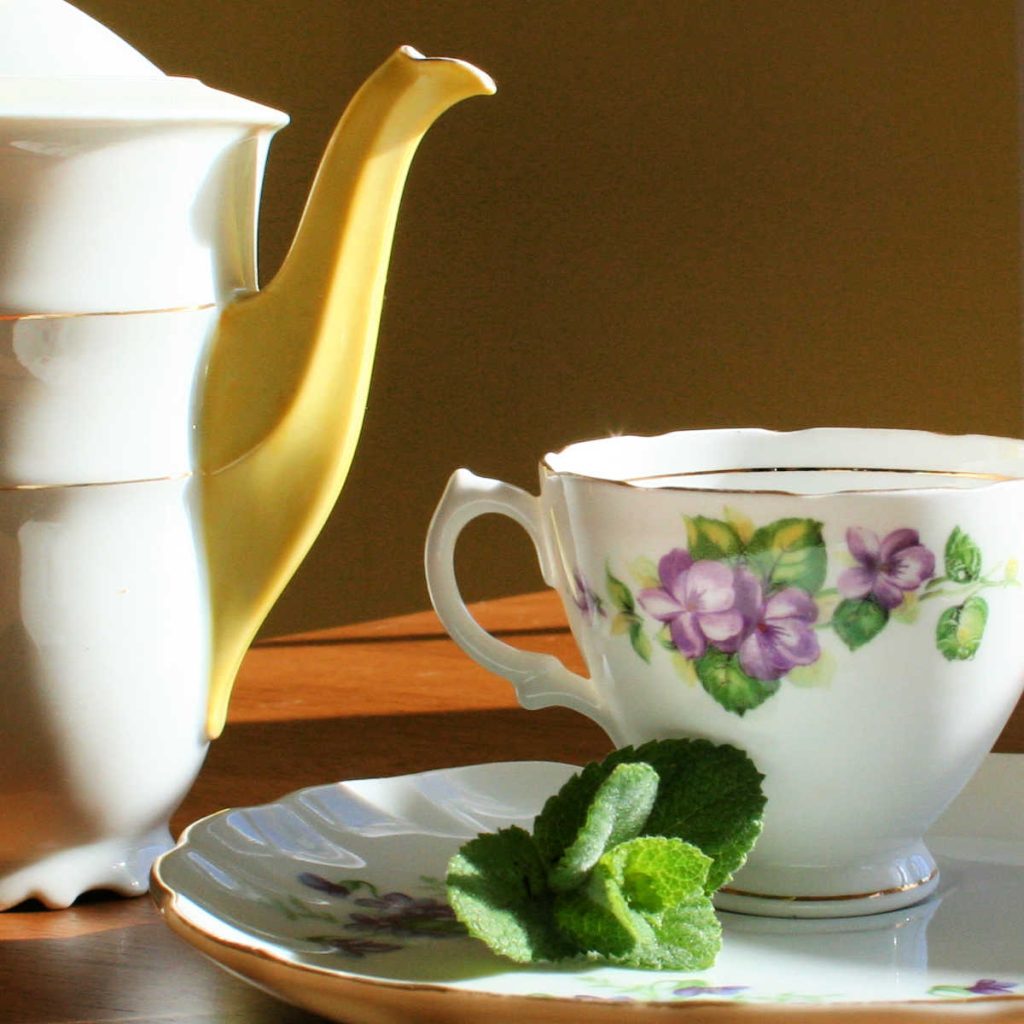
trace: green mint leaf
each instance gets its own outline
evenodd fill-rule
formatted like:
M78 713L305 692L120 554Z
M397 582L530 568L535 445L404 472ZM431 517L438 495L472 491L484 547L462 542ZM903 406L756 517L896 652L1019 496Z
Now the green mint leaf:
M936 642L939 650L947 660L968 660L974 657L980 645L988 618L988 604L981 596L972 596L963 603L948 609L940 616L936 631Z
M721 943L721 931L710 897L742 863L760 831L764 803L760 774L742 751L703 740L669 739L617 750L602 761L586 766L547 801L535 822L534 836L515 826L470 841L450 860L445 888L457 919L495 952L519 962L584 958L643 968L703 969L712 963Z
M766 800L761 785L764 777L745 753L730 745L717 745L702 739L673 739L648 742L636 748L633 756L654 768L660 779L659 792L644 829L644 834L679 838L695 845L712 860L707 879L707 893L712 893L725 884L742 865L761 831Z
M684 518L687 533L689 554L695 561L704 559L713 560L728 559L741 553L744 545L734 527L729 522L700 516Z
M551 870L548 881L553 890L564 891L579 887L585 882L590 871L607 850L639 835L655 802L659 781L656 771L644 762L618 764L598 787L590 802L584 822L574 839Z
M741 667L736 655L724 653L713 647L709 647L706 653L694 663L695 670L705 690L726 710L741 716L750 710L757 707L779 690L780 680L759 680L746 674Z
M585 887L556 900L556 918L559 926L590 959L603 959L628 967L688 970L704 969L713 963L721 944L721 928L705 886L712 861L693 845L677 839L649 835L617 845L602 856L593 869Z
M889 617L889 611L872 598L844 600L836 607L831 624L839 637L852 652L874 638L885 626Z
M783 518L756 530L747 545L747 558L770 589L776 590L793 586L814 594L823 586L827 569L827 554L822 532L822 523L811 519L795 518Z
M553 895L547 885L547 873L530 833L514 826L494 833L483 834L465 844L449 862L446 881L448 899L456 916L466 927L469 934L483 941L495 952L518 962L559 959L573 955L575 951L558 930L554 920Z
M623 747L599 762L592 763L568 780L559 792L547 800L534 825L534 836L543 864L555 865L582 829L592 799L602 783L620 763L646 762L656 771L660 781L657 795L642 834L670 836L693 843L714 861L708 876L709 893L722 886L742 864L761 830L765 800L761 787L762 776L747 756L732 746L714 744L704 739L679 739L653 740L637 748Z
M957 526L951 533L946 543L944 555L946 576L953 581L962 584L976 581L980 578L982 558L980 550L971 538Z

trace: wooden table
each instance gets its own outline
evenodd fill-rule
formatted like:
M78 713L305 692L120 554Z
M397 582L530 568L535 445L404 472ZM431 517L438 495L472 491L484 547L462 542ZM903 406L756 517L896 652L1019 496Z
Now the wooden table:
M517 707L510 685L477 667L448 640L432 613L425 613L263 642L249 652L236 686L228 728L212 748L199 778L171 824L176 834L190 821L224 807L263 803L300 787L336 780L406 773L457 764L514 759L547 759L579 762L601 756L610 746L602 731L580 716L561 709L527 712ZM0 1024L104 1024L122 1022L173 1024L309 1024L320 1019L289 1007L228 976L173 935L160 920L149 899L123 900L90 895L65 912L22 907L0 915ZM543 593L478 604L474 611L483 626L526 648L557 654L578 671L582 666L554 594ZM995 749L1024 751L1024 717L1020 708Z

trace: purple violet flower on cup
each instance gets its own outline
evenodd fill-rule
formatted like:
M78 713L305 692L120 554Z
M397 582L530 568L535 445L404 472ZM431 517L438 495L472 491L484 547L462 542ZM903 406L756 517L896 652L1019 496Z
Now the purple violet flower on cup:
M573 574L573 596L574 602L586 621L591 623L598 617L605 617L605 612L601 599L589 585L585 577L579 569L574 569Z
M745 624L743 616L734 606L736 599L733 570L725 564L709 560L694 561L687 551L676 547L660 559L658 568L661 587L642 590L638 595L641 606L655 618L667 624L674 644L685 657L694 659L704 655L709 642L725 651L742 631Z
M794 667L812 664L820 655L820 647L813 626L818 616L818 608L812 597L804 590L793 587L786 588L764 599L761 581L747 569L739 568L735 572L736 607L743 615L745 628L732 647L721 649L737 651L740 666L747 675L763 681L777 680Z
M890 610L901 604L906 593L916 589L934 574L935 556L929 549L920 544L917 531L905 528L892 531L880 541L875 532L863 527L852 527L847 530L846 538L849 551L859 564L844 571L837 581L838 590L846 598L859 599L871 596L883 607Z
M992 979L981 979L967 988L966 991L980 995L997 995L1010 993L1019 986L1014 982L1005 982Z

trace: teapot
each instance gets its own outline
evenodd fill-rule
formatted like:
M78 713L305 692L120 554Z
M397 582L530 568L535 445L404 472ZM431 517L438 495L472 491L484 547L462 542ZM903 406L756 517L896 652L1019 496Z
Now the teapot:
M291 248L279 272L262 291L257 287L255 230L262 174L270 139L288 118L275 110L163 73L119 37L63 0L0 0L0 657L6 670L0 688L0 910L34 897L50 907L65 907L87 889L144 892L152 859L171 845L167 822L199 771L209 742L222 731L232 684L247 646L332 510L353 456L365 403L401 187L418 142L435 118L460 99L495 91L490 78L469 64L400 48L359 88L329 142Z

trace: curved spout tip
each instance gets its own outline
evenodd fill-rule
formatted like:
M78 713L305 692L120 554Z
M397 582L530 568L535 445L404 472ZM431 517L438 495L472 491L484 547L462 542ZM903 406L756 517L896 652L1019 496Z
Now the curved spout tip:
M471 64L460 59L443 57L428 57L411 45L403 45L398 48L395 55L402 55L410 61L427 63L433 65L448 65L457 73L463 77L468 85L476 85L468 95L492 95L496 93L497 89L496 83L490 75Z

